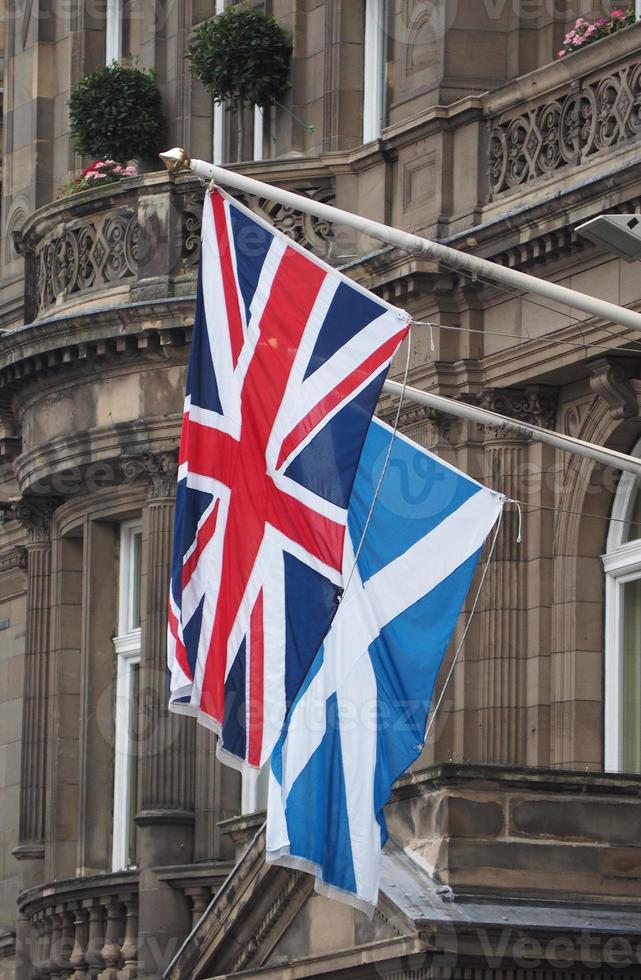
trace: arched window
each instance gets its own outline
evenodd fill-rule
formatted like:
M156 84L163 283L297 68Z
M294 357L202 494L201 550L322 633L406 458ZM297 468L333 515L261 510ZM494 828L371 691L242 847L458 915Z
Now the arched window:
M631 473L623 473L615 498L607 544L607 552L603 559L606 576L605 687L605 768L609 771L641 773L641 484ZM635 447L634 455L641 456L641 439Z

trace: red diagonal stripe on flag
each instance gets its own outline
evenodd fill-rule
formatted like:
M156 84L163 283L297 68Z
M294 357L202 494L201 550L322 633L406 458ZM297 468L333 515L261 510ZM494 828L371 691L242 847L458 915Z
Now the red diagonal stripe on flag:
M280 469L284 462L304 440L307 436L330 412L353 392L380 367L390 359L408 331L406 327L374 352L358 367L351 372L341 383L324 397L295 427L283 441L279 455L276 469Z
M174 639L176 647L176 658L181 668L187 677L191 677L191 670L189 664L185 647L179 635L179 622L171 606L171 600L170 598L168 609L168 623L171 634Z
M270 495L266 515L266 521L293 541L300 543L307 552L337 571L341 570L345 527L312 509L296 498L281 491L270 481L273 491Z
M310 314L326 275L325 271L296 250L287 247L274 278L269 299L260 323L258 341L246 373L241 395L242 427L237 449L223 545L222 564L220 575L221 587L205 666L201 702L205 712L222 724L224 712L224 686L227 663L229 637L240 608L265 532L265 522L273 485L266 472L266 450Z

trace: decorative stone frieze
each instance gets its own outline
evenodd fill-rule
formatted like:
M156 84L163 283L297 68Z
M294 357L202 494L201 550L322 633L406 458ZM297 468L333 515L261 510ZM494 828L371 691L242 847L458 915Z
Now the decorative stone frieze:
M486 391L481 400L482 408L510 417L516 421L539 426L549 429L555 428L558 399L558 393L556 388L532 385L522 389L495 389Z
M606 66L594 74L568 84L565 89L552 95L544 93L540 98L490 120L490 143L488 168L492 194L496 196L529 183L546 178L563 169L580 165L590 158L608 153L637 139L641 132L641 63L637 55L618 67Z

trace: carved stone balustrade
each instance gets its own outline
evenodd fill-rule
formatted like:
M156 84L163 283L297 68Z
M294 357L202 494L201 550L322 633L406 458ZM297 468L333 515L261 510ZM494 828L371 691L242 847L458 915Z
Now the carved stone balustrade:
M30 948L26 950L33 980L90 980L133 980L138 974L138 872L120 873L61 881L31 889L19 896L19 912L30 924Z
M101 305L192 294L198 261L204 188L198 180L187 173L173 178L165 170L65 197L38 210L25 222L16 244L25 257L25 323L90 305ZM331 231L328 223L269 201L252 199L243 202L298 243L327 259L331 258L332 244ZM302 166L289 184L293 189L329 204L334 198L334 177L323 168Z
M565 174L581 165L584 181L586 165L637 145L641 150L641 23L577 53L522 77L486 96L485 111L489 118L489 153L488 168L491 194L494 199Z

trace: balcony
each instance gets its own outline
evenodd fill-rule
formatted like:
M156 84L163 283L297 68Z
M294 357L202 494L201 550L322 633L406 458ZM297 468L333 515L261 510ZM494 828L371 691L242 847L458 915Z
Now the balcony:
M559 184L566 190L571 178L576 185L577 169L582 183L605 172L618 171L641 159L641 23L518 79L490 93L485 100L485 111L489 125L489 167L490 201L504 203L512 195Z
M23 226L16 245L25 257L25 323L87 308L190 295L195 292L195 278L199 252L203 189L198 179L186 174L173 178L163 170L106 187L89 190L55 201L34 213ZM250 201L252 209L297 242L328 259L332 244L326 223L269 201ZM333 176L312 161L300 161L288 185L326 203L334 200Z
M31 935L30 955L31 975L35 980L53 980L60 977L68 977L72 980L87 980L92 977L101 980L131 980L138 975L138 871L130 871L60 881L31 889L20 896L18 904L20 913L29 923ZM191 905L193 925L198 921L232 869L233 863L223 861L159 869L159 877L185 896Z
M33 980L42 980L62 976L77 980L100 976L101 980L126 980L137 976L138 884L137 871L62 881L32 889L22 894L19 899L19 913L29 921L31 934L30 960Z

